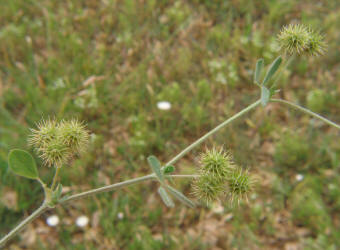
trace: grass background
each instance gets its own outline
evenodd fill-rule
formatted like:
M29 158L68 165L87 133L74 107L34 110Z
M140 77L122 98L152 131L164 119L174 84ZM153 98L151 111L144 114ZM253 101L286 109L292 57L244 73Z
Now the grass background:
M77 192L149 173L146 157L153 154L165 162L197 138L259 97L259 90L252 82L254 65L257 59L263 57L267 65L278 55L275 37L283 25L293 22L300 22L322 32L328 44L328 51L324 56L316 58L296 58L283 74L278 84L281 90L278 96L296 102L339 122L340 97L339 44L340 7L338 1L280 1L246 0L218 1L201 0L183 1L130 0L116 1L0 0L0 234L3 235L37 207L42 199L42 191L37 183L15 176L7 170L7 152L13 148L27 149L27 137L30 128L43 118L54 117L61 119L76 117L86 122L92 134L90 152L63 169L61 179L67 191ZM216 204L211 208L200 206L195 211L179 204L173 209L166 208L158 196L156 183L148 183L82 200L43 215L11 242L9 249L333 249L340 247L339 213L340 209L340 155L339 132L322 123L278 104L271 104L264 108L259 108L221 131L176 164L176 173L195 173L199 153L206 147L223 145L233 152L236 163L248 168L259 180L256 190L248 202L233 208L227 200ZM79 214L90 217L90 225L84 229L76 228L74 221ZM45 219L55 212L61 219L61 223L55 228L47 227ZM176 180L176 186L190 197L190 183L185 180ZM53 170L42 167L38 169L46 182L51 181ZM173 107L167 111L157 109L157 101L170 101ZM118 219L117 213L124 213L124 219ZM301 182L295 178L299 174L304 177Z

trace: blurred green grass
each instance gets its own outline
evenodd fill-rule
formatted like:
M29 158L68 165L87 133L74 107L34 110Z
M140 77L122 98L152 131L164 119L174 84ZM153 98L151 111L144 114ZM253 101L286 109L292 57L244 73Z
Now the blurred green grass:
M194 140L222 121L258 98L258 89L252 83L253 68L257 59L263 57L267 65L277 56L275 36L283 25L298 21L318 29L324 34L328 44L327 55L315 59L297 58L284 73L278 84L281 89L280 96L302 104L338 122L340 105L339 34L340 11L337 1L223 1L131 1L38 1L1 0L0 31L0 233L4 234L38 205L42 198L41 190L36 183L12 175L7 168L7 152L13 148L28 149L26 143L30 127L43 118L52 117L59 119L75 117L85 121L93 134L91 152L62 171L62 182L74 192L146 174L149 170L145 160L148 155L155 154L165 162ZM339 185L340 147L337 142L340 133L295 111L274 104L264 109L259 109L220 132L176 165L178 172L194 172L197 154L206 146L223 145L233 151L236 163L250 168L259 178L259 186L249 202L236 209L227 202L222 203L223 212L202 207L193 211L178 204L174 210L165 208L155 192L157 185L152 183L83 200L66 207L59 207L55 212L65 220L56 228L48 228L44 221L50 212L44 215L12 243L11 247L40 249L82 249L120 248L125 249L276 249L293 245L308 249L335 249L340 246L339 233L340 189ZM74 225L75 217L85 213L91 220L91 227L82 231ZM170 101L173 107L167 111L157 110L157 101ZM53 170L40 167L44 181L51 180ZM190 184L182 180L178 184L184 192L190 195ZM36 234L33 228L42 231L36 240L28 241ZM305 176L302 181L295 180L298 174ZM123 220L116 217L120 211L124 214Z

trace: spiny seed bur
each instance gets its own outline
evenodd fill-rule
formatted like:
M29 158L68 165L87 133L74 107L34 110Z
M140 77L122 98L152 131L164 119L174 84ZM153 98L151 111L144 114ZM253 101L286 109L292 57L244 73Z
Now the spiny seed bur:
M42 148L39 148L38 151L40 154L40 156L44 162L47 166L51 166L55 165L56 167L60 167L65 163L71 158L71 154L69 149L66 144L64 144L60 139L57 139L53 140Z
M316 32L311 29L309 29L310 38L309 39L307 47L305 50L306 53L312 56L314 56L323 55L325 51L327 46L325 42L324 41L324 37L320 34Z
M303 52L306 48L308 43L309 37L309 33L306 27L302 25L298 24L291 24L283 28L278 36L278 40L281 48L284 51L289 54L299 54Z
M309 28L303 25L299 24L291 24L284 27L281 31L278 36L278 41L280 45L281 50L290 55L297 54L305 54L309 55L314 56L320 55L324 53L326 46L325 42L323 40L323 36Z
M89 134L87 130L85 128L84 124L83 124L77 120L74 119L70 121L62 121L59 126L60 136L63 142L71 149L73 153L81 153L85 151L88 145L89 138Z
M49 120L44 120L40 121L37 125L37 129L29 129L31 130L31 134L29 135L28 142L29 145L34 147L38 150L44 147L57 137L57 125L55 120L47 119Z
M79 153L84 152L87 147L89 139L89 134L84 125L76 120L67 121L63 121L58 123L54 120L50 119L46 121L42 121L37 125L37 129L32 129L31 134L28 141L29 145L33 146L46 166L53 166L60 167L64 164L75 154Z
M214 148L210 150L207 150L201 154L200 164L199 177L194 180L193 185L193 194L200 200L208 205L220 199L220 198L228 193L232 201L237 200L238 202L243 198L247 198L247 195L252 191L254 182L248 171L244 171L233 163L232 156L229 152L223 150L223 148L219 149Z
M216 181L220 181L223 182L226 178L231 170L234 166L234 165L232 161L232 157L230 153L223 150L223 148L218 149L214 148L210 150L207 149L206 152L202 153L200 159L200 173L203 175L208 175L216 179Z
M250 175L248 170L243 170L240 168L235 168L228 177L228 181L229 193L232 203L233 201L237 201L238 203L243 199L248 200L248 195L253 191L254 185L255 182L253 177Z
M192 186L193 190L193 194L201 201L208 205L218 200L223 195L224 187L224 183L220 181L216 181L216 178L212 176L208 175L200 175L198 178L193 181L193 185Z

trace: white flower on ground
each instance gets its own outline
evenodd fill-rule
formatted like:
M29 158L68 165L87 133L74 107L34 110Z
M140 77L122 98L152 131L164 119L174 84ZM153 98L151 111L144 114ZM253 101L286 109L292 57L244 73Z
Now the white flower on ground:
M46 222L49 226L54 227L58 225L60 220L59 221L59 217L56 215L53 215L49 216L46 220Z
M117 214L118 219L122 220L124 217L124 213L120 212Z
M171 109L171 103L167 101L161 101L157 103L157 108L161 110L167 110Z
M297 181L302 181L304 178L305 177L301 174L297 174L295 177Z
M83 227L87 226L89 222L89 218L87 216L81 215L83 216L79 216L76 220L76 225L79 227Z

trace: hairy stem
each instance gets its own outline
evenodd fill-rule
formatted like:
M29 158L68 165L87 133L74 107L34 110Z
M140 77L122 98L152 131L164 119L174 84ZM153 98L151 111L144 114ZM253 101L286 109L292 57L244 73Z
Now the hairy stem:
M77 194L71 196L58 204L64 204L71 201L78 199L83 198L94 195L100 193L107 192L119 189L125 187L143 182L149 180L153 180L151 179L157 180L155 174L152 174L140 177L139 177L125 181L106 186ZM0 240L0 247L2 247L28 224L37 218L48 209L49 209L45 201L41 206L25 219L11 231L5 236ZM174 178L193 178L197 177L197 175L166 175Z
M48 189L45 183L39 178L37 178L37 180L41 185L43 189L44 193L45 201L46 199L46 198L48 195Z
M61 167L56 167L56 171L54 176L53 179L51 187L52 192L56 184L59 173Z
M44 202L39 208L35 210L32 214L25 219L18 225L0 240L0 248L4 246L6 242L13 238L16 234L20 232L26 225L30 223L38 217L48 209L47 205Z
M169 161L165 166L173 164L194 148L204 141L209 137L215 133L219 130L238 118L249 111L253 109L261 103L261 100L257 100L257 101L247 107L228 119L210 131L194 142Z
M61 204L74 200L94 195L99 193L113 191L130 185L137 184L144 181L149 180L153 180L151 179L157 180L155 174L152 174L148 175L136 178L106 186L100 188L94 189L74 195L71 196L64 200ZM200 175L164 175L169 177L178 178L196 178Z
M303 112L309 115L319 119L332 126L338 129L340 129L340 125L337 124L320 115L317 114L307 109L296 104L285 100L279 99L272 99L269 101L273 102L282 103L294 108Z
M107 192L119 189L130 185L137 184L144 181L154 179L156 180L155 175L156 174L151 174L145 176L139 177L121 182L91 190L87 191L77 194L71 196L64 200L61 204L74 200L86 197L100 193Z
M201 175L193 174L195 175L165 175L167 176L175 178L197 178Z

